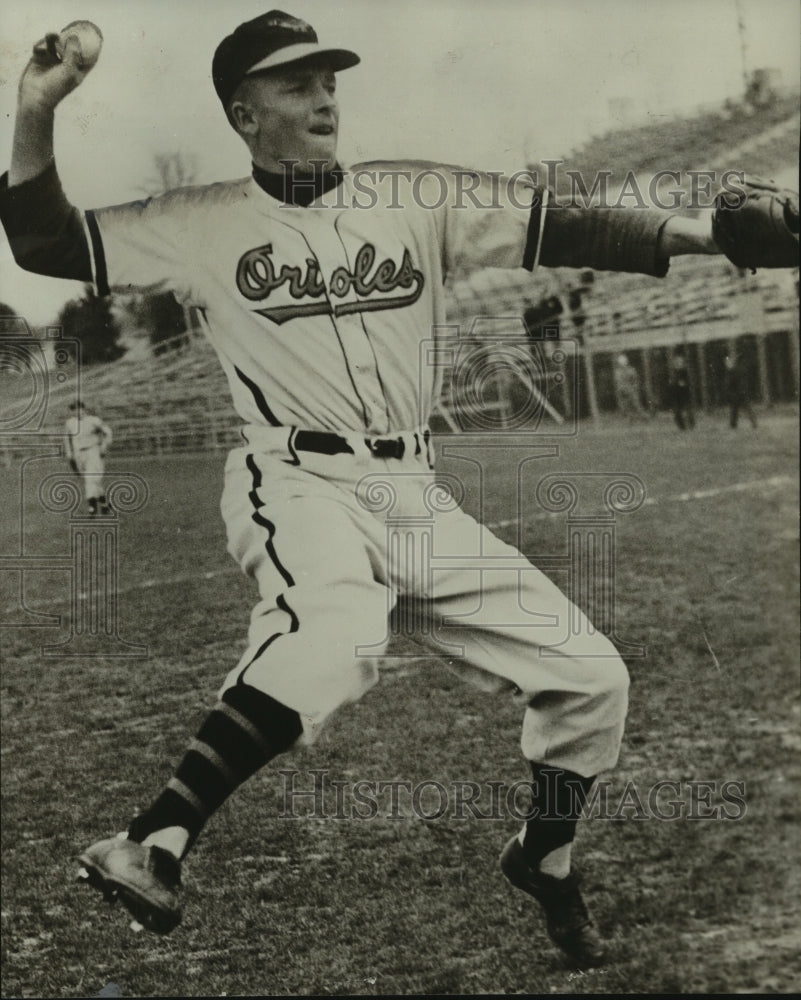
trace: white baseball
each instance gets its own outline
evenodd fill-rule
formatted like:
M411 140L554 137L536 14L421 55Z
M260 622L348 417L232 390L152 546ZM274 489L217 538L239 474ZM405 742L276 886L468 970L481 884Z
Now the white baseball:
M57 50L61 58L70 38L74 38L77 42L80 50L80 59L79 68L88 72L96 63L99 57L103 40L102 32L93 22L86 20L77 20L69 24L60 32L57 46Z

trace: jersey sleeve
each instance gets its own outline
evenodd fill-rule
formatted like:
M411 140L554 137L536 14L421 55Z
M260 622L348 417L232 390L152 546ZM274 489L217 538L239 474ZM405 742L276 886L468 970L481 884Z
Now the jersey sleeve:
M409 180L410 201L416 209L432 212L445 273L461 268L487 267L535 269L536 265L634 272L663 277L668 271L669 259L659 253L660 232L672 213L641 207L616 207L602 208L560 202L548 187L538 184L534 174L525 170L513 175L476 171L448 165L415 162L393 165Z
M9 188L7 171L0 179L0 217L15 261L23 269L47 276L88 282L92 280L89 246L80 211L70 204L63 191L54 161L42 173L18 185Z
M163 196L85 212L85 221L91 252L94 281L100 294L137 289L150 291L173 290L181 299L191 295L197 237L194 231L196 216L193 210L192 188L173 192Z
M550 189L536 184L531 174L525 171L511 177L463 171L451 174L453 198L441 224L445 266L522 267L532 271L537 265L633 272L662 278L668 271L669 259L659 253L659 241L662 228L673 213L649 208L626 206L600 208L559 201ZM475 186L469 191L464 185L472 181Z
M39 176L9 188L7 172L0 180L0 215L15 261L24 269L47 276L94 282L101 296L116 291L169 288L179 293L187 292L198 241L192 227L198 214L193 211L199 201L194 189L179 190L158 198L82 212L70 203L63 192L55 164L51 163Z
M543 266L585 268L641 273L662 278L669 270L669 259L659 253L659 241L662 228L674 212L638 207L591 207L569 203L561 203L554 197L549 198L543 222L539 261Z
M444 165L417 165L411 188L416 207L434 212L444 272L463 268L488 267L534 269L540 251L548 192L535 184L527 172L514 177Z

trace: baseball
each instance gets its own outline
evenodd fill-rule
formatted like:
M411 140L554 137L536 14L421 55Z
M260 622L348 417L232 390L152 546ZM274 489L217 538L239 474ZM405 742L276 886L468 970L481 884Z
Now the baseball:
M77 20L69 24L60 32L56 46L59 58L63 58L63 53L70 38L76 39L80 50L80 57L79 68L88 72L96 63L99 57L103 40L102 32L93 22L86 20Z

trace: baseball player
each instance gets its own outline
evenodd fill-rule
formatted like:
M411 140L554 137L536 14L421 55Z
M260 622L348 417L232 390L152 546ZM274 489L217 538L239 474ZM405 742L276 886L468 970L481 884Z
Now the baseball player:
M0 211L17 261L29 269L93 281L99 289L166 286L199 308L243 423L243 444L228 455L221 507L230 551L259 587L246 650L223 682L218 699L164 789L123 835L98 841L80 856L89 883L109 897L117 896L148 929L167 933L181 920L180 867L210 817L236 788L272 759L300 743L311 743L339 707L360 698L377 680L375 661L358 655L365 645L380 656L388 610L402 594L419 602L423 637L435 651L459 650L464 671L517 694L524 706L521 748L532 769L530 818L502 849L501 868L510 882L539 902L552 940L580 967L602 962L605 948L581 895L570 855L577 821L595 776L617 761L627 707L628 671L604 635L584 627L580 642L566 624L580 614L541 572L452 503L432 503L433 457L427 417L439 391L439 374L419 363L421 341L431 338L444 317L443 279L458 265L507 267L564 266L617 269L664 275L673 254L719 252L709 218L691 219L656 211L614 211L555 207L550 192L523 178L498 190L497 178L438 164L382 163L343 169L336 156L339 121L335 75L360 62L351 50L322 46L310 25L276 9L241 25L219 43L212 61L212 78L225 115L251 155L252 174L239 180L175 191L156 199L81 213L60 189L53 151L53 109L87 72L69 44L60 59L33 58L22 76L11 167L0 194ZM411 523L436 508L433 544L453 568L424 572L424 562L389 548L382 495Z
M677 348L670 357L670 368L668 384L668 393L671 407L676 425L680 430L695 429L695 416L689 372L685 353L683 348Z
M75 415L68 417L65 423L66 439L66 451L71 470L82 477L89 513L93 515L110 513L103 486L104 460L107 451L112 442L112 432L109 426L99 417L89 412L82 401L70 403L70 410L75 411Z
M628 419L637 419L642 420L646 414L640 398L640 392L639 375L625 353L621 353L617 358L614 370L614 378L615 394L619 412Z
M729 405L729 424L732 429L737 429L740 411L745 413L754 429L758 426L756 415L752 406L744 363L740 355L727 354L724 360L725 376L725 391L726 399Z

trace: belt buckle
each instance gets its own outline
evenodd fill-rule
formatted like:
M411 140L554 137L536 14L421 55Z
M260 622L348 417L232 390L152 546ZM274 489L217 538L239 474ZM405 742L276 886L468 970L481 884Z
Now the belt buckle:
M400 437L396 439L365 439L365 442L374 458L388 458L401 459L405 452L405 441Z

